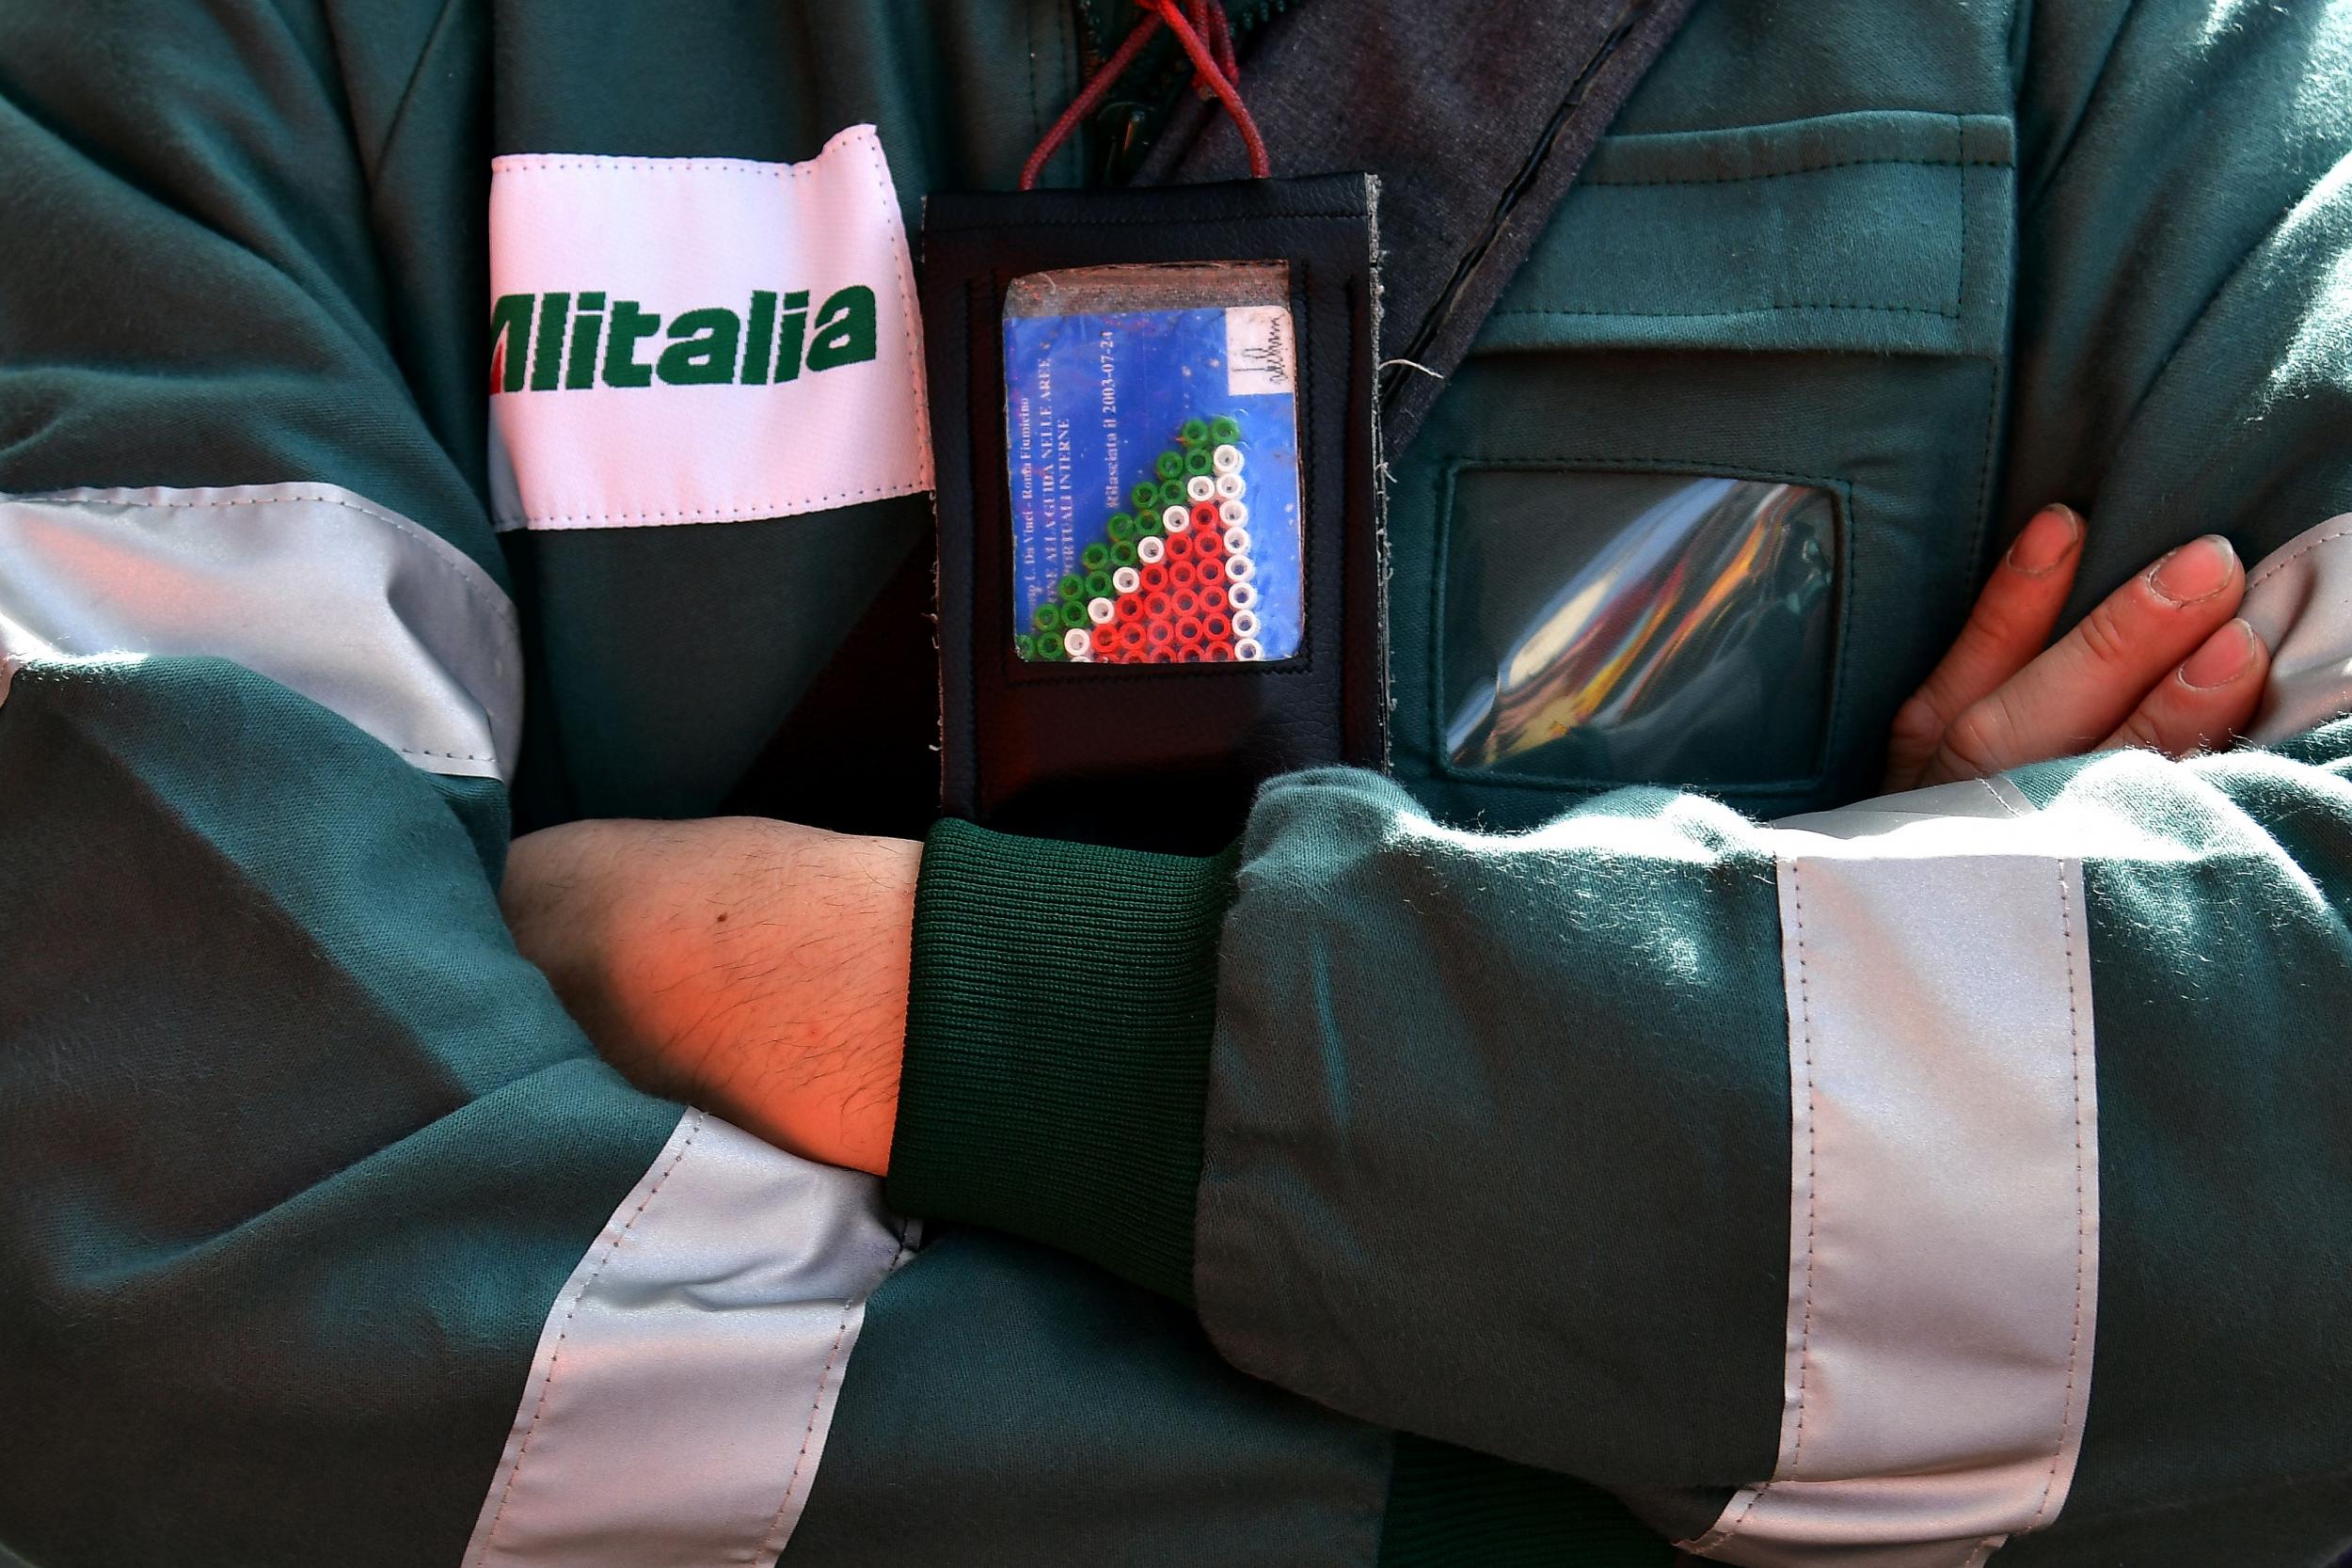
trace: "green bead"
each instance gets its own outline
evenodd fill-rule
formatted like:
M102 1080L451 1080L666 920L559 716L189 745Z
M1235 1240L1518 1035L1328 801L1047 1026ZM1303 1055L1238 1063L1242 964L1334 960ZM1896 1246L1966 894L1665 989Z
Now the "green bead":
M1181 480L1168 480L1157 486L1157 502L1162 507L1184 504L1186 499L1184 485Z
M1112 543L1109 554L1111 562L1115 567L1135 565L1137 558L1134 545L1124 539Z
M1016 633L1013 638L1014 650L1018 658L1025 661L1034 658L1034 643L1032 639L1027 633Z
M1136 538L1154 537L1162 536L1166 531L1158 513L1152 513L1140 519Z
M1216 444L1230 444L1238 440L1241 435L1241 429L1237 420L1230 416L1218 416L1210 427L1211 437Z
M1136 534L1137 527L1136 519L1126 513L1113 515L1107 525L1107 532L1114 541L1132 540Z
M1036 640L1034 649L1037 658L1047 661L1061 660L1065 656L1065 652L1057 635L1041 637Z
M1211 427L1207 422L1198 418L1186 420L1182 427L1181 439L1188 446L1197 446L1208 438L1211 433Z
M1164 480L1181 477L1184 472L1184 460L1182 454L1172 451L1164 451L1156 459L1156 469L1159 477Z
M1134 485L1131 491L1131 502L1138 511L1151 509L1155 503L1158 491L1157 484L1150 481L1142 481Z
M1098 542L1086 546L1081 557L1082 564L1091 573L1098 573L1108 564L1110 557L1107 546Z
M1089 599L1110 597L1113 593L1113 585L1107 571L1099 569L1090 573L1086 580L1086 589ZM1083 605L1080 611L1083 617L1084 611Z
M1066 602L1076 599L1084 593L1084 579L1076 575L1064 576L1057 585L1057 593L1060 598Z
M1210 474L1214 466L1211 452L1200 448L1194 448L1184 459L1184 469L1187 476Z
M1089 619L1084 603L1074 599L1067 599L1062 602L1059 612L1063 626L1069 629L1089 625Z
M1033 625L1036 630L1048 631L1059 626L1059 615L1057 604L1051 600L1039 603L1033 613Z

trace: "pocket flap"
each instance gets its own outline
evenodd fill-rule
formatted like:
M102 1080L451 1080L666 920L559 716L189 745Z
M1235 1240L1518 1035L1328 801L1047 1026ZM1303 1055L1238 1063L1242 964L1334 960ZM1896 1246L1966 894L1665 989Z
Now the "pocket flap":
M1604 139L1480 334L1483 352L1622 346L1992 355L2004 338L2012 224L2013 127L2007 118L1872 110L1731 130L1620 136Z

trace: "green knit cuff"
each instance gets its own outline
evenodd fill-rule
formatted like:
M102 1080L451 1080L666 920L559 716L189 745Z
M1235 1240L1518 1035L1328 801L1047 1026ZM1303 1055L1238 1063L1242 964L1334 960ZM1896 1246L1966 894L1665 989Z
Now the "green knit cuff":
M1219 927L1233 895L1234 856L1189 859L1002 835L948 817L929 836L917 890L906 1047L886 1198L898 1212L1001 1228L1078 1255L1176 1300L1191 1303L1195 1195L1200 1172Z

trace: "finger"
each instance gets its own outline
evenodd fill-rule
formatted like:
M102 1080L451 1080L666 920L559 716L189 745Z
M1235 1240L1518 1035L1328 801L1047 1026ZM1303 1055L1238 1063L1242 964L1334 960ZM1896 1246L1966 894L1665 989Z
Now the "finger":
M1928 782L1985 775L2047 758L2088 752L2118 729L2145 695L2234 613L2245 588L2244 569L2227 540L2210 534L2177 548L2107 597L2055 644L1989 697L1969 707L1949 728L1925 776Z
M2054 504L2034 515L1993 573L1954 644L1896 718L1890 737L1887 785L1889 792L1913 787L1936 753L1952 721L2026 666L2046 646L2076 576L2084 530L2082 518L2070 508Z
M2246 620L2234 618L2214 632L2171 675L2158 683L2101 749L2149 748L2177 757L2229 745L2250 720L2262 695L2270 661L2268 649Z

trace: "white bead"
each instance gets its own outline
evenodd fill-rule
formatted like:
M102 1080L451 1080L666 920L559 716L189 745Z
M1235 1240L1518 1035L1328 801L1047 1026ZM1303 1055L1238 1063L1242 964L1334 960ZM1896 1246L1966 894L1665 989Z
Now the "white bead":
M1248 581L1231 580L1227 590L1229 604L1236 610L1246 609L1256 602L1257 595L1255 590Z
M1090 652L1091 641L1089 632L1082 628L1071 628L1064 633L1063 643L1065 651L1074 657L1084 657Z
M1134 566L1123 566L1116 569L1113 574L1113 586L1120 594L1133 594L1140 588L1139 572ZM1156 546L1158 542L1154 539L1147 541Z
M1228 529L1224 535L1223 543L1226 552L1232 556L1247 555L1251 547L1250 536L1246 529L1236 526Z
M1094 625L1105 625L1113 619L1116 613L1116 607L1111 599L1104 597L1096 597L1088 604L1088 615Z
M1218 445L1214 451L1212 459L1215 471L1220 475L1238 472L1244 465L1244 457L1239 449L1232 444Z
M1232 626L1237 637L1254 637L1259 629L1259 622L1253 611L1244 609L1236 609L1232 615Z
M1171 506L1163 513L1161 521L1166 531L1170 534L1182 533L1190 527L1190 512L1185 506Z
M1165 553L1165 543L1159 536L1150 535L1142 538L1136 542L1136 551L1139 560L1147 563L1158 562L1163 560Z
M1242 638L1235 643L1234 656L1238 661L1260 661L1263 657L1263 647L1254 638Z
M1254 574L1251 559L1246 555L1228 557L1225 565L1226 578L1232 582L1247 583Z
M1186 493L1189 499L1196 502L1211 499L1216 495L1216 481L1208 475L1194 475L1186 481Z
M1247 492L1247 483L1239 473L1227 473L1217 477L1214 483L1214 494L1227 499L1237 499Z
M1221 502L1219 508L1220 519L1230 528L1244 528L1249 520L1249 512L1247 504L1237 499L1226 499Z

